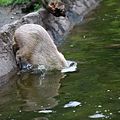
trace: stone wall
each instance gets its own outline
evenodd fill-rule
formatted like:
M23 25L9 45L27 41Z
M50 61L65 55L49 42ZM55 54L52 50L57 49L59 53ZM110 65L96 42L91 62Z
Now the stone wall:
M49 13L48 13L46 9L42 8L36 12L31 13L24 16L21 19L14 22L10 24L8 24L2 27L0 31L0 76L2 76L6 74L16 67L15 59L12 50L12 39L14 32L17 28L23 24L28 23L40 24L41 25L47 30L50 35L54 40L56 45L60 45L65 38L69 32L77 22L80 22L83 18L85 14L86 14L93 9L99 4L100 0L65 0L65 6L67 13L66 11L67 16L65 17L56 17Z

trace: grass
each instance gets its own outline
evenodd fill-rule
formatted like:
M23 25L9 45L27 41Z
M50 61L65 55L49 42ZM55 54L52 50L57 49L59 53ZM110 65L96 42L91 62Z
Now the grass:
M12 2L12 0L0 0L0 5L4 5L8 4Z
M10 4L13 5L11 4L16 5L19 4L17 5L22 4L26 4L30 2L30 0L0 0L0 5L8 5ZM40 4L35 4L35 7L33 11L36 11L41 7L41 1L39 1ZM32 11L31 10L31 12L32 12Z
M15 4L20 4L29 3L30 0L0 0L0 5Z

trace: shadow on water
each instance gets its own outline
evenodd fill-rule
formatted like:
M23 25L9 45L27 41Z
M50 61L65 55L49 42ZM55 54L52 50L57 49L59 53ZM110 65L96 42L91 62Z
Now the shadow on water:
M104 0L101 4L97 10L93 11L85 18L83 22L75 27L71 32L66 41L62 47L61 52L65 55L66 59L77 61L78 65L77 72L70 73L66 73L66 78L60 73L50 74L45 79L41 81L39 74L34 75L28 74L24 74L21 76L15 74L11 77L7 83L0 87L0 119L3 120L66 120L91 120L89 119L101 120L105 119L112 120L119 120L120 118L120 61L120 8L117 0Z

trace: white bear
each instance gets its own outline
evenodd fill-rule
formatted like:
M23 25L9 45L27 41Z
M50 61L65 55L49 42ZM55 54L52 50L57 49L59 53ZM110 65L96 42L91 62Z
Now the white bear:
M15 48L17 45L17 49L14 49L14 51L16 56L16 60L19 65L22 59L26 60L28 62L33 65L41 64L47 66L49 68L53 69L60 70L65 67L69 67L68 66L67 62L63 55L59 52L54 42L48 33L42 26L35 24L26 24L21 26L15 31L14 35L14 39L13 48Z

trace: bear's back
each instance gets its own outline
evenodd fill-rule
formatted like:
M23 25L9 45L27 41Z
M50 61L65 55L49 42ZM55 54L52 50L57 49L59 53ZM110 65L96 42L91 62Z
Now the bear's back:
M27 58L28 62L29 62L34 65L37 64L43 64L50 67L58 69L60 69L68 65L64 57L57 49L56 44L55 46L54 42L48 33L42 26L35 24L26 24L24 25L23 25L16 30L15 33L14 38L15 36L15 41L18 45L20 49L20 55L22 50L23 51L24 51L21 57ZM25 47L26 49L26 50L24 49Z

